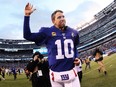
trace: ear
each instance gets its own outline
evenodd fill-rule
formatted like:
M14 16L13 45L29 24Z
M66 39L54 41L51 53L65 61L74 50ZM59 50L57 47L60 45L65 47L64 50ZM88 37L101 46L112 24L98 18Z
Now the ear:
M52 21L53 25L55 22L55 20L53 18Z

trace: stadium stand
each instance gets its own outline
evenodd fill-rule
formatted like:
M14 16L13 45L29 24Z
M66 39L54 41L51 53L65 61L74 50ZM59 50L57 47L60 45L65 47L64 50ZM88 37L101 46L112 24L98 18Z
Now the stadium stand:
M101 11L93 17L95 17L94 23L90 24L92 23L85 23L89 25L90 26L84 25L86 26L82 26L79 28L80 27L76 28L80 30L79 32L80 36L80 46L78 48L80 55L85 55L83 54L87 55L88 54L89 56L93 48L94 49L96 47L102 46L104 49L109 48L109 49L113 47L116 47L116 2L114 1ZM107 46L106 48L106 44L107 42ZM81 27L81 31L80 29ZM111 45L108 45L109 44Z
M79 31L80 40L80 44L77 49L79 50L80 57L82 58L86 56L91 54L94 48L99 47L100 47L104 50L112 49L116 49L116 4L115 0L114 1L101 11L94 15L94 20L93 20L89 23L85 23L83 26L79 27L76 28L81 31ZM42 48L37 46L32 42L30 42L26 40L18 40L4 39L0 39L0 66L4 65L6 66L10 66L14 65L22 67L24 67L26 63L32 59L33 50L37 48L37 49ZM47 54L45 54L43 55L47 57ZM42 47L44 47L43 45Z

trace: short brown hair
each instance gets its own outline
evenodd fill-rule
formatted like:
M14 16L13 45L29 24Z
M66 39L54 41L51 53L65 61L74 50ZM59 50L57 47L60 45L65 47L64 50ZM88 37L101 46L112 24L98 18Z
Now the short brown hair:
M51 20L54 20L55 18L55 14L58 12L64 13L63 12L62 10L57 10L53 12L51 16Z

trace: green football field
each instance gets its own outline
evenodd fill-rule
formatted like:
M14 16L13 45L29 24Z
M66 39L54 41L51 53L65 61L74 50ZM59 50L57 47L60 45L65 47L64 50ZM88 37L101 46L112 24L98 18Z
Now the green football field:
M103 62L104 62L107 72L108 72L106 76L105 77L104 73L100 72L102 73L98 73L97 69L98 65L96 62L92 61L91 62L91 69L86 69L85 71L85 64L83 64L83 76L82 80L81 87L116 87L116 53L114 54L113 54L104 58ZM0 81L0 87L31 87L31 83L28 78L27 80L25 74L21 74L23 75L18 75L16 80L13 79L13 76L7 76L6 74L6 80L2 81Z
M92 61L91 64L91 69L86 69L85 71L85 64L83 64L83 76L81 86L84 87L116 87L116 53L114 54L113 54L104 58L103 62L104 62L106 70L107 70L107 75L105 76L103 72L101 72L99 73L97 69L98 65L96 62Z
M14 81L13 75L9 76L7 75L5 76L5 80L0 81L0 87L31 87L31 81L30 83L29 79L26 78L25 74L20 74L22 75L17 75L17 79L15 80Z

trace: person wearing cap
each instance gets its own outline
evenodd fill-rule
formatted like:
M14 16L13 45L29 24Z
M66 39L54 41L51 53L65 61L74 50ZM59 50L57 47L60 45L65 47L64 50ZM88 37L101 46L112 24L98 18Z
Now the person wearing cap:
M32 81L32 87L51 87L49 76L49 67L47 59L44 59L44 56L39 52L35 52L32 57L33 57L33 60L28 63L27 66L27 70L31 72L32 73L31 76L30 80Z

